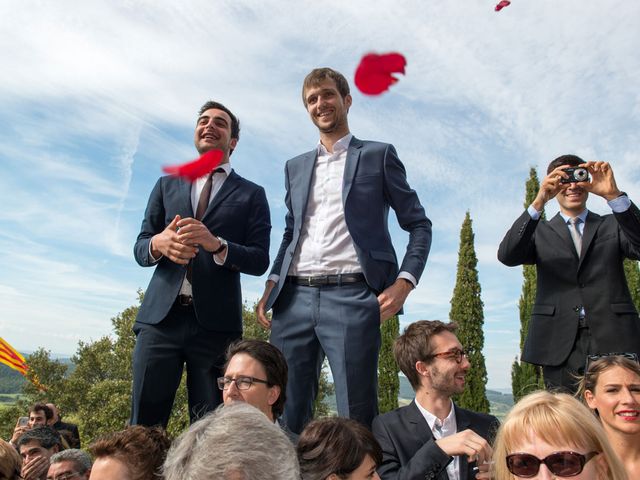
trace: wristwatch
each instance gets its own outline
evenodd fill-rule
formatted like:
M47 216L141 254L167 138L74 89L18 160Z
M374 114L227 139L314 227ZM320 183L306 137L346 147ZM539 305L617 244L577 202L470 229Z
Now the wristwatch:
M220 237L216 237L220 243L220 244L219 248L212 252L213 255L216 255L221 253L227 248L227 244L228 245L226 240Z

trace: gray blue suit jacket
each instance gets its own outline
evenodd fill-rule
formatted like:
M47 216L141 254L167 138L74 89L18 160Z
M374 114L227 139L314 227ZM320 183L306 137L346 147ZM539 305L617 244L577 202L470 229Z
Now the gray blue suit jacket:
M271 231L269 208L263 188L241 177L232 171L208 207L201 221L216 235L228 241L228 250L225 264L221 267L215 263L212 254L201 248L193 261L193 301L198 322L204 329L225 332L242 331L242 298L240 284L240 273L260 275L267 270L269 262L269 236ZM142 266L155 266L149 255L149 244L152 237L163 230L177 214L184 218L194 216L191 201L191 184L179 178L167 176L160 178L152 191L140 232L134 247L135 260ZM179 293L187 268L164 257L158 262L135 321L148 324L157 324L165 318Z
M431 222L427 217L415 191L407 183L405 169L392 145L378 142L363 141L353 137L348 148L344 174L342 198L346 223L367 282L373 291L379 293L395 281L400 270L411 274L418 280L423 272L431 244ZM285 232L271 272L281 277L277 287L273 289L266 305L267 310L274 305L289 270L291 261L298 244L307 205L317 152L313 150L289 160L285 167L286 196L285 201L288 210L285 221ZM401 228L409 232L409 243L399 271L388 227L388 215L390 207L394 210Z

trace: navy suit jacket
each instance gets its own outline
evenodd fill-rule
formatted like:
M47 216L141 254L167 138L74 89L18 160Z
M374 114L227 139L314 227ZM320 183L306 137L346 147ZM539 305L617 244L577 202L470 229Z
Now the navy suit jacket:
M378 142L363 141L353 137L348 148L344 174L342 196L345 220L367 283L378 294L395 281L399 272L397 260L388 228L389 206L394 210L401 228L409 232L409 242L400 270L411 274L418 280L423 272L431 244L431 222L427 217L415 191L407 183L405 169L392 145ZM289 160L285 166L286 204L288 210L285 221L285 229L282 242L270 273L280 275L280 281L269 297L266 308L271 308L275 302L289 270L291 261L298 244L307 206L317 153L313 150Z
M227 256L224 266L215 264L212 254L201 248L193 261L193 302L199 324L207 330L230 332L242 330L242 299L240 283L240 273L261 275L267 270L269 262L269 236L271 231L269 208L263 188L241 177L232 171L209 205L201 220L212 233L223 238L228 242ZM153 266L149 253L149 244L152 237L163 230L179 214L182 218L194 217L191 201L191 184L179 178L166 176L160 178L152 191L142 224L134 249L135 260L142 266ZM176 264L164 256L158 263L135 321L150 324L157 324L164 319L179 293L186 271L186 266Z
M422 480L429 479L448 480L446 468L453 458L446 454L436 443L429 426L414 401L408 405L378 416L373 421L372 430L383 451L383 459L377 470L382 480ZM497 418L491 415L473 412L454 405L458 433L470 429L491 443L499 426ZM475 464L467 462L467 456L460 456L460 480L471 480L475 478L472 469Z
M623 265L624 258L640 259L640 210L632 203L628 211L601 216L589 211L584 226L581 255L578 257L567 226L560 214L549 220L532 220L527 210L518 218L501 242L497 258L506 265L535 264L537 273L536 298L522 355L524 361L538 365L555 366L562 364L569 356L576 337L580 310L583 305L594 347L598 353L615 352L640 352L640 322L627 285Z

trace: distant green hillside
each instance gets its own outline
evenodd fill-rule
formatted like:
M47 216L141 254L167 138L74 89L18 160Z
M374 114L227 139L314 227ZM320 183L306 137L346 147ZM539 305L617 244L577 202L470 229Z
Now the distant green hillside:
M26 380L20 373L3 364L0 364L0 394L15 394L22 393L22 387ZM67 373L70 373L76 368L70 358L66 357L62 358L54 358L64 364L69 366Z

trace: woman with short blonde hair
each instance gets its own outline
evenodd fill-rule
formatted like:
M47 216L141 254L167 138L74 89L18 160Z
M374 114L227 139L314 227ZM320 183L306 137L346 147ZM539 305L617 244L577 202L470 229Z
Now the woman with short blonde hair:
M539 391L526 396L517 403L506 417L497 434L493 454L493 471L495 480L510 480L522 478L572 478L576 480L627 480L627 476L622 465L609 444L602 426L586 407L568 394Z

